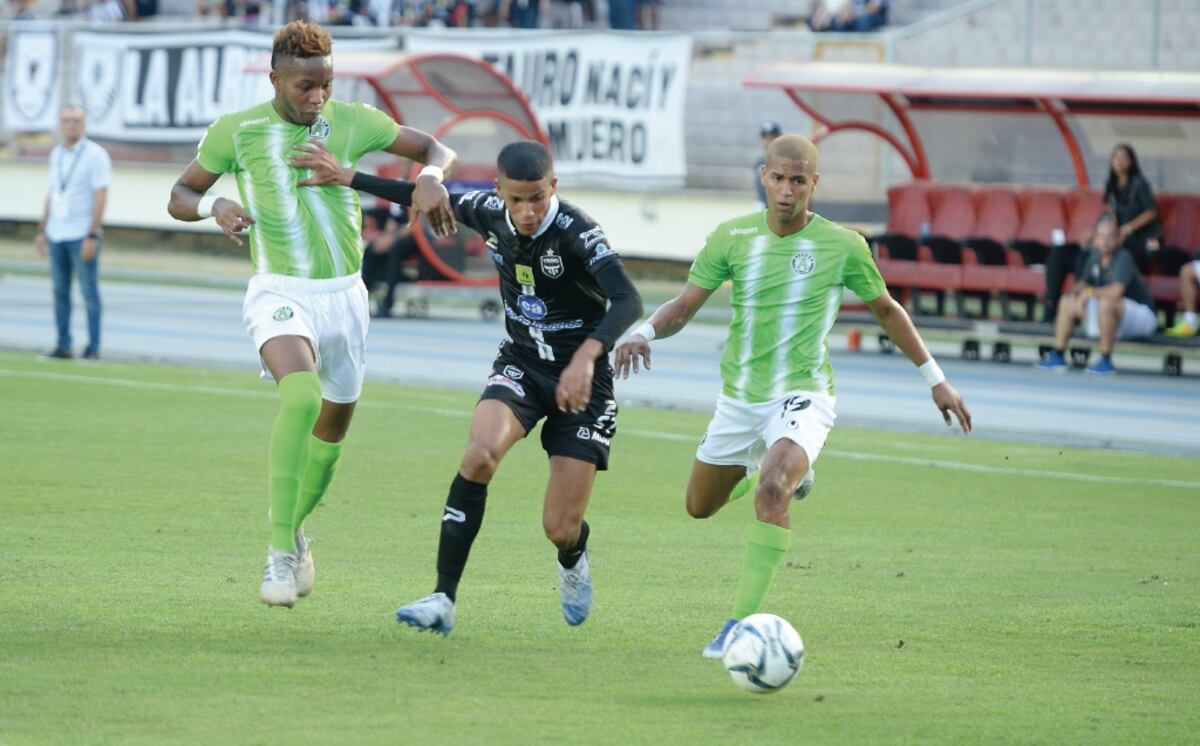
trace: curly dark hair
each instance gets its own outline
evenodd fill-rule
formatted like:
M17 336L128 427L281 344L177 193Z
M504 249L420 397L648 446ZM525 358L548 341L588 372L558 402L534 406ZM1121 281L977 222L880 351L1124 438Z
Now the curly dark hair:
M273 46L271 58L271 68L275 69L278 58L285 57L306 58L327 56L331 54L332 40L328 32L318 24L307 21L297 20L289 23L278 31L273 38Z

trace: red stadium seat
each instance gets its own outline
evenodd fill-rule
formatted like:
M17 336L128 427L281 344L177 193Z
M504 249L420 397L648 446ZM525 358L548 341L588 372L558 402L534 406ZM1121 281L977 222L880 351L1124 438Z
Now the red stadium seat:
M1085 236L1089 234L1098 218L1105 208L1101 192L1096 190L1075 190L1067 193L1066 202L1068 225L1066 239L1069 243L1082 244Z
M931 211L930 234L955 240L959 240L975 234L976 212L972 193L970 187L953 185L934 187L929 194Z
M1053 245L1056 231L1060 231L1063 240L1066 236L1068 225L1066 209L1062 192L1057 190L1041 189L1024 190L1020 196L1021 221L1015 236L1018 240L1032 241L1048 246Z
M1163 245L1188 251L1200 247L1200 197L1191 195L1179 195L1159 194L1157 198L1163 230Z
M1001 246L1006 246L1010 240L1016 237L1021 220L1018 197L1014 187L1007 185L986 185L978 189L975 194L976 222L972 233L973 237L990 239Z
M890 187L887 192L889 215L886 229L889 234L900 234L915 238L921 234L923 227L927 227L931 220L931 215L928 196L930 185L924 181L914 181Z

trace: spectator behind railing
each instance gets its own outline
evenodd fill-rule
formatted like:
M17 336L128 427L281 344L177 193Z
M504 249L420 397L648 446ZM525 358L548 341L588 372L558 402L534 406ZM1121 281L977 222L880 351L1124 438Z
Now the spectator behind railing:
M1200 316L1197 312L1200 304L1200 258L1186 263L1179 272L1179 285L1181 305L1183 310L1182 319L1172 327L1166 331L1169 336L1180 338L1187 338L1195 336L1200 332Z
M1155 199L1148 181L1141 172L1136 153L1131 145L1121 142L1113 148L1103 198L1107 209L1114 217L1118 226L1118 237L1122 247L1129 251L1140 271L1146 272L1151 254L1159 249L1162 231ZM1067 274L1073 272L1078 276L1083 258L1078 246L1067 244L1053 249L1046 261L1046 291L1043 322L1055 320L1059 295ZM1084 237L1084 244L1090 243L1092 236Z
M25 21L36 20L35 7L38 0L10 0L11 15L9 19L15 21Z
M1094 375L1110 375L1116 372L1111 360L1115 340L1151 337L1157 330L1157 320L1154 308L1154 300L1129 251L1120 245L1118 224L1114 215L1105 212L1092 231L1093 248L1087 254L1071 292L1063 298L1057 309L1054 348L1034 367L1047 372L1063 372L1068 369L1063 354L1073 330L1080 320L1085 321L1085 333L1088 338L1099 339L1100 358L1085 371Z
M872 32L886 25L890 0L814 0L810 14L809 24L812 31Z

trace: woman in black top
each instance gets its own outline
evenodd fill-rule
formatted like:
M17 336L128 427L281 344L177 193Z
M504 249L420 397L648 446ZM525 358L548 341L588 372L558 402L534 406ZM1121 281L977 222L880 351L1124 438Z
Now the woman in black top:
M1147 271L1151 253L1158 250L1162 233L1155 199L1148 182L1142 173L1133 147L1126 143L1118 143L1113 150L1103 196L1107 211L1115 215L1122 247L1128 250L1143 274ZM1073 272L1078 276L1087 255L1078 245L1055 246L1046 259L1046 290L1043 308L1043 322L1053 323L1062 286L1068 273ZM1090 233L1082 239L1084 247L1089 247L1093 238Z
M1161 224L1158 218L1157 205L1148 182L1141 172L1135 151L1129 144L1121 143L1114 147L1111 158L1109 175L1105 185L1104 200L1108 209L1116 216L1122 246L1128 250L1144 272L1151 252L1158 250L1161 233Z

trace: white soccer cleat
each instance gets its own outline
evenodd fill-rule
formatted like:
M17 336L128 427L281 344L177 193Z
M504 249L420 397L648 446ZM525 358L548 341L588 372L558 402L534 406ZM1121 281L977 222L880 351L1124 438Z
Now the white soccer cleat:
M713 640L706 645L702 652L702 657L709 659L721 659L723 656L730 640L732 636L731 633L738 623L736 619L729 618L724 624Z
M397 622L417 628L422 631L431 631L447 636L452 630L455 620L455 605L445 593L437 592L419 600L401 607L397 610L396 615Z
M593 596L588 559L588 552L585 548L575 567L568 569L559 564L558 568L561 606L564 617L569 625L576 626L583 623L589 614Z
M295 540L297 560L295 571L296 596L303 598L311 594L313 590L315 581L315 568L310 545L311 539L305 535L302 529L297 529L295 533Z
M291 608L297 600L296 573L297 558L294 553L277 550L273 547L269 547L268 558L260 589L260 599L266 604L272 606L283 606Z
M794 492L793 499L798 500L802 500L809 495L813 488L815 481L815 472L811 467Z

